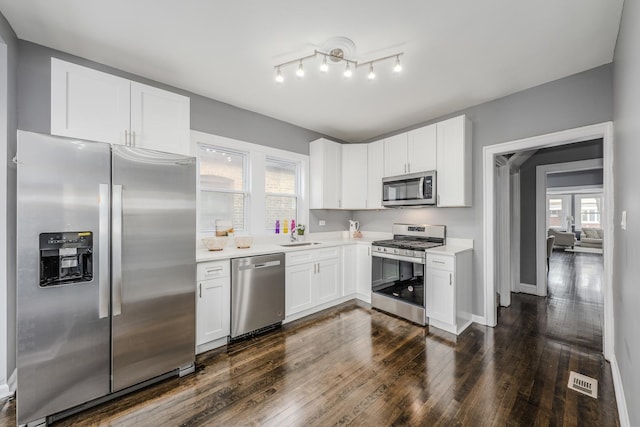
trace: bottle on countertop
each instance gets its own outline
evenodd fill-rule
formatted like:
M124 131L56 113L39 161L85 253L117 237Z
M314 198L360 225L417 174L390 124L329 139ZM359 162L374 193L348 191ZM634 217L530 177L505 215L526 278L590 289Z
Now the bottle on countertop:
M285 219L284 222L283 228L283 232L284 234L288 234L289 230L288 225L288 220Z
M275 227L275 234L279 234L280 232L280 221L278 220L276 220Z
M292 219L291 222L291 232L294 232L296 228L296 223L295 219Z

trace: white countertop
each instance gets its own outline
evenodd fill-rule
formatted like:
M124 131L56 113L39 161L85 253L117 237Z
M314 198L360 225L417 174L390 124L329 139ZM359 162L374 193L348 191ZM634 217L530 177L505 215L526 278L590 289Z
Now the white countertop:
M363 237L358 239L349 238L349 233L345 232L314 233L305 236L305 242L316 242L320 244L292 247L280 246L290 243L289 238L285 236L256 238L251 248L241 249L233 247L233 239L229 239L229 245L220 251L208 251L199 241L196 253L196 262L201 262L275 253L283 253L307 250L313 250L322 248L357 244L370 245L373 241L393 238L390 233L370 232L363 232ZM450 238L447 245L429 249L427 253L447 255L453 255L467 251L473 250L473 240Z
M376 240L391 238L391 233L363 233L363 237L358 239L348 238L348 232L331 232L327 233L316 233L305 236L304 242L316 242L319 244L293 247L280 246L284 244L295 243L297 242L290 242L287 236L256 238L250 248L238 249L233 246L233 239L230 239L229 245L220 251L209 251L198 241L198 247L196 251L196 262L210 261L266 254L320 249L324 247L330 247L357 244L369 245Z

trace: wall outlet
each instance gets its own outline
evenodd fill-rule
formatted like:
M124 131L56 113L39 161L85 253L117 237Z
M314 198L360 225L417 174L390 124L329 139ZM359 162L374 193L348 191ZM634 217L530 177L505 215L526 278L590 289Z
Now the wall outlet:
M319 226L326 226L326 221L324 220L319 220Z

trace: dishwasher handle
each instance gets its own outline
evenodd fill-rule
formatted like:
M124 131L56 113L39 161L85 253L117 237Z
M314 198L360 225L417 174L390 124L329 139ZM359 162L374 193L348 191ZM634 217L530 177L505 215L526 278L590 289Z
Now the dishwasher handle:
M254 264L244 265L239 266L238 269L242 271L247 270L266 268L280 266L281 264L280 260L274 260L276 261L271 261L267 262Z

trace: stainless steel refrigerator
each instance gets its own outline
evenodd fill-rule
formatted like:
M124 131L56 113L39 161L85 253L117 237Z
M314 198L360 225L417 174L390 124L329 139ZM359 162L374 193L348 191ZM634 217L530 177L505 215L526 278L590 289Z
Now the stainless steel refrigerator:
M25 424L102 397L179 369L192 369L195 357L195 200L196 167L194 158L123 146L18 131L17 278L17 422Z

